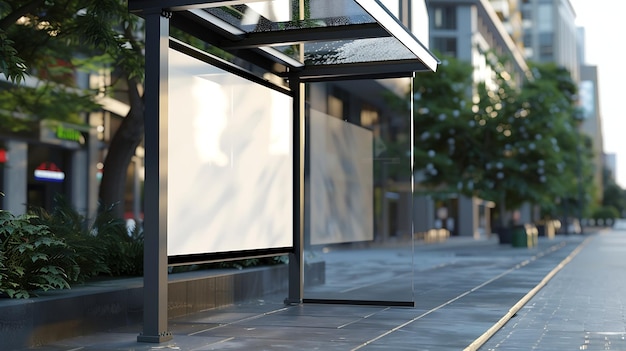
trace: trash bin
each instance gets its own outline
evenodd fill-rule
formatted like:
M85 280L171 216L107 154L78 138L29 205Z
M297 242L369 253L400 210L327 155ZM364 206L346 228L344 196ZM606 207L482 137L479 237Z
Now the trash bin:
M511 244L512 242L512 232L510 227L496 227L493 229L493 233L496 233L498 236L500 245L501 244Z
M529 241L528 234L524 225L517 225L512 228L512 246L515 247L529 247Z
M538 232L537 227L531 224L524 225L517 225L512 228L512 247L522 247L531 248L537 246L538 240Z

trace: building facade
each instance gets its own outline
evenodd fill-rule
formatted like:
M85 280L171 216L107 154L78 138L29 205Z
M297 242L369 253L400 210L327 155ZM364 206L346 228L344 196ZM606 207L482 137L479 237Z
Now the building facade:
M593 148L594 182L596 189L597 202L602 200L603 178L603 174L605 166L604 158L603 143L602 122L599 101L598 76L598 71L596 66L582 65L580 69L579 96L579 106L582 111L583 120L579 128L586 135L591 139Z
M553 62L568 69L572 75L575 82L580 79L579 71L580 62L578 52L578 30L575 23L576 14L569 0L524 0L521 5L524 37L524 53L526 58L537 62Z

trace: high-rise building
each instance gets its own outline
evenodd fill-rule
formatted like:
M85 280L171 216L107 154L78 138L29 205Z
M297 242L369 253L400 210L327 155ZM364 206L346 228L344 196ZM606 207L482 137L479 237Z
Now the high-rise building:
M582 65L580 69L579 96L579 106L582 111L583 120L579 127L581 132L588 136L591 139L593 148L594 182L597 190L596 195L598 201L602 199L603 179L603 171L605 167L603 147L603 138L600 107L599 103L598 72L596 66Z
M486 57L485 53L491 50L512 58L509 69L515 82L521 83L528 69L522 52L519 45L514 42L500 18L499 14L494 9L489 1L480 0L449 1L445 0L426 0L430 19L430 49L443 54L452 56L472 64L476 81L483 81L488 78L489 74L486 64Z
M604 162L605 168L609 173L609 177L610 175L611 179L616 180L617 169L616 160L616 154L614 153L605 153L604 156Z
M524 0L521 7L524 38L524 51L526 59L538 62L553 62L568 69L575 81L579 81L579 74L578 37L577 28L575 22L576 14L569 0Z

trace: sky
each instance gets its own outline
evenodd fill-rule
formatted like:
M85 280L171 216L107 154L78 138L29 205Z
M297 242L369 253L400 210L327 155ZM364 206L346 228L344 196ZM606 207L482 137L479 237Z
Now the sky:
M602 119L602 128L604 140L604 153L616 153L617 163L617 170L616 181L622 188L626 188L626 111L626 68L624 56L626 49L623 39L624 30L623 29L626 24L626 0L570 0L576 14L576 24L585 28L585 44L586 64L597 66L598 75L600 114Z

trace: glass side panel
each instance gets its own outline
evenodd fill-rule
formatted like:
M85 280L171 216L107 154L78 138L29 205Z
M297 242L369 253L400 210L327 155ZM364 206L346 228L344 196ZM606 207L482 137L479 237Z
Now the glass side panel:
M306 84L308 101L305 164L305 300L338 301L413 306L413 248L412 117L411 111L396 111L388 106L405 106L409 105L406 96L410 96L410 78L379 81L360 81Z

